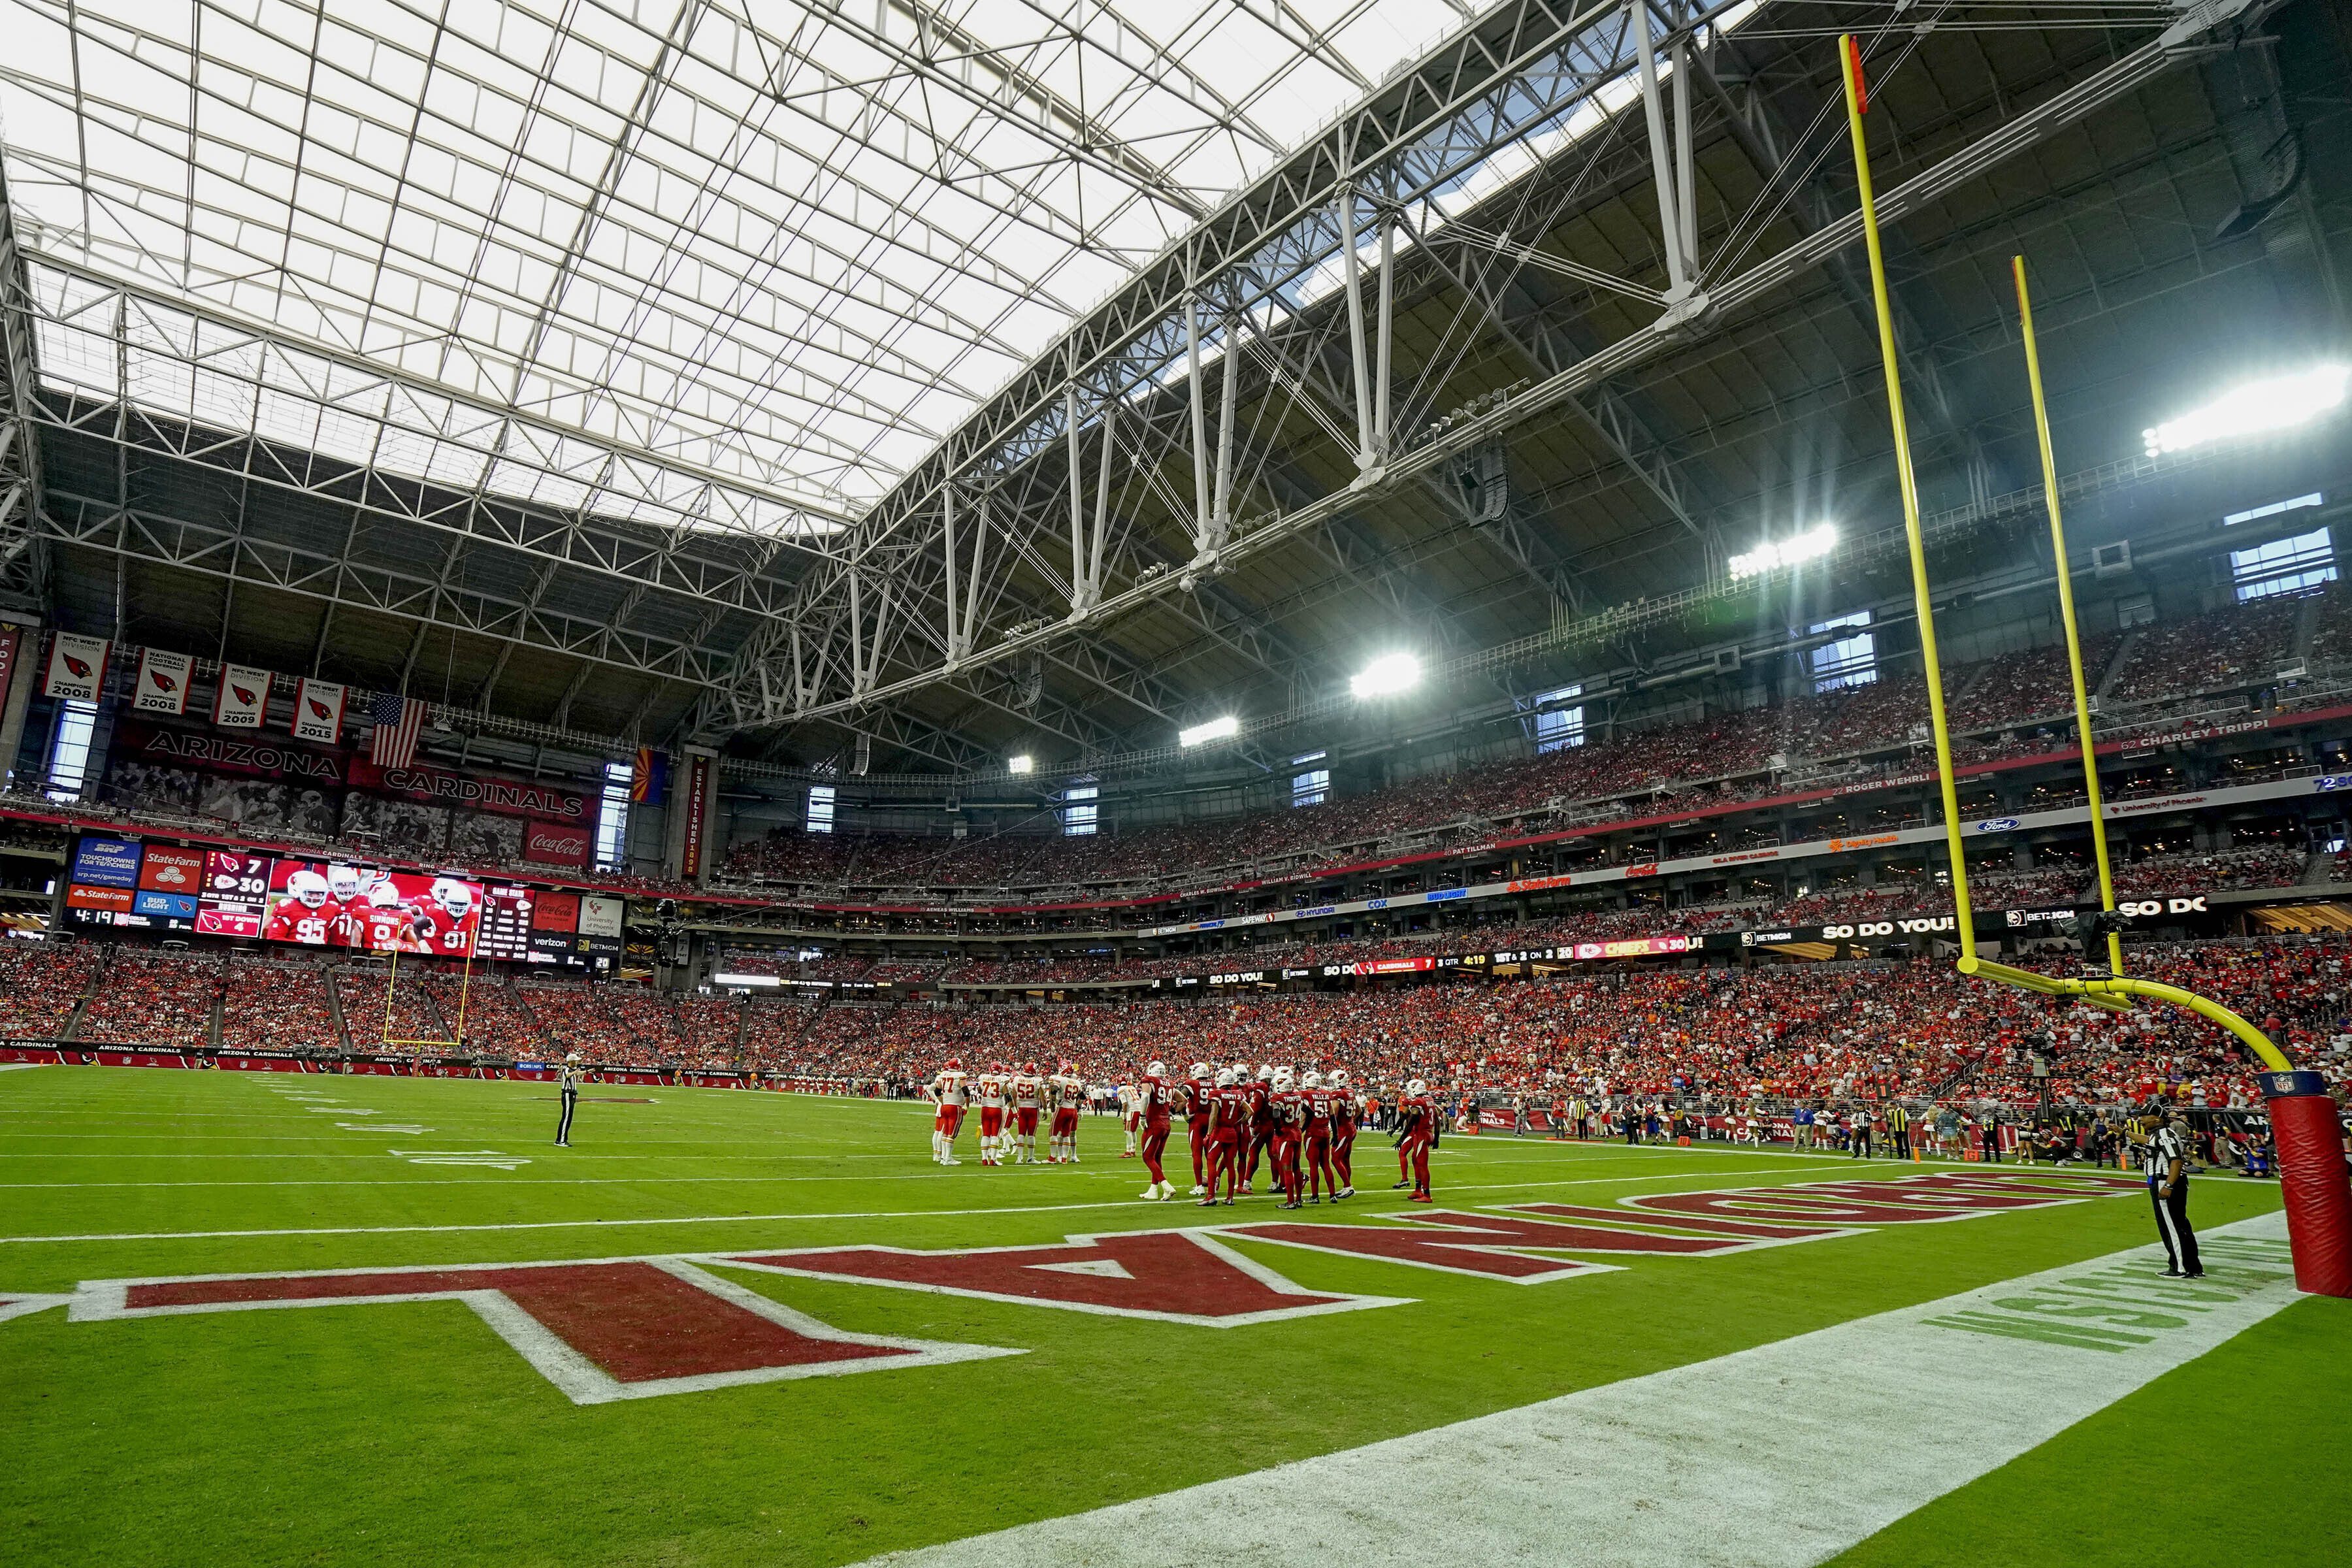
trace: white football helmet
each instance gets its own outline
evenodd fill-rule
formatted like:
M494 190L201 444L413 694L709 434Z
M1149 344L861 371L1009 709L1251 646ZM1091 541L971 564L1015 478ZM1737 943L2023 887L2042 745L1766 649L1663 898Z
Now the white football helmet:
M1322 1075L1318 1072L1310 1070L1305 1074L1302 1082L1305 1088L1310 1089L1320 1089L1323 1084Z
M1286 1067L1273 1072L1270 1081L1273 1088L1278 1090L1287 1090L1292 1087L1293 1081L1291 1070Z
M1418 1079L1413 1079L1407 1084L1407 1093L1415 1096L1420 1096L1425 1093L1427 1086L1424 1080Z
M1344 1068L1334 1068L1328 1076L1328 1086L1336 1089L1346 1087L1349 1079Z
M380 879L368 888L366 897L371 905L380 908L398 905L404 901L395 886L387 879Z
M1196 1079L1205 1079L1211 1077L1211 1069L1205 1062L1196 1062L1191 1068L1190 1076Z
M333 896L338 901L350 902L358 898L362 886L360 874L356 867L338 864L331 866L326 878Z
M327 879L313 871L299 870L289 876L287 886L288 892L308 909L316 910L322 908L331 894Z
M1215 1079L1215 1086L1219 1088L1233 1087L1236 1080L1234 1073L1230 1068L1218 1071Z
M1256 1075L1259 1082L1266 1082L1272 1080L1276 1076L1276 1069L1270 1066L1260 1066Z
M1166 1070L1164 1063L1155 1058L1147 1065L1147 1075L1152 1077L1160 1077L1164 1076Z
M467 884L451 878L441 878L434 881L429 895L452 919L462 919L471 907L473 900L473 889Z

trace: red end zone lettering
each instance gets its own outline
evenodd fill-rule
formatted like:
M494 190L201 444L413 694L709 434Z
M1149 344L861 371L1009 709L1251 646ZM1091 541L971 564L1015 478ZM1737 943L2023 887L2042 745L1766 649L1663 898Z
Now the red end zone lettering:
M2056 1206L2128 1190L2108 1181L2063 1186L2057 1181L2011 1180L1988 1175L1939 1173L1888 1181L1859 1180L1710 1192L1639 1195L1619 1199L1619 1206L1673 1224L1688 1215L1745 1219L1769 1226L1828 1223L1869 1226L1961 1220L2010 1210Z
M1410 1223L1410 1228L1340 1224L1273 1223L1226 1227L1223 1233L1240 1238L1375 1258L1416 1267L1531 1284L1616 1270L1616 1266L1527 1255L1527 1250L1591 1249L1582 1238L1604 1234L1578 1227L1449 1211L1388 1215L1391 1220Z
M847 1334L673 1257L570 1262L84 1282L70 1301L72 1321L95 1321L228 1310L454 1300L463 1303L575 1403L589 1404L803 1377L928 1365L1020 1353L1009 1349Z
M713 1258L712 1261L786 1274L1204 1326L1225 1327L1405 1303L1393 1298L1307 1292L1201 1232L1181 1230L1071 1237L1066 1245L931 1252L870 1247Z

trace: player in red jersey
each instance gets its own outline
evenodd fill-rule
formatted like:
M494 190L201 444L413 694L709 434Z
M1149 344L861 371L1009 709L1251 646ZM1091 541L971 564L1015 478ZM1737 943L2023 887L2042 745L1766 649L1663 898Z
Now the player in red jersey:
M377 880L366 889L362 923L365 945L373 952L413 951L411 936L417 914L388 879Z
M1086 1088L1076 1063L1064 1060L1060 1071L1048 1079L1047 1088L1052 1118L1048 1158L1051 1163L1078 1163L1075 1142Z
M1225 1187L1224 1204L1231 1205L1239 1186L1241 1142L1246 1133L1247 1101L1233 1069L1221 1069L1212 1090L1207 1194L1201 1199L1201 1206L1214 1206L1219 1201L1215 1193L1221 1177Z
M1430 1183L1429 1156L1439 1139L1439 1118L1436 1107L1428 1097L1425 1081L1416 1079L1408 1083L1406 1095L1398 1107L1401 1163L1410 1167L1411 1181L1399 1180L1398 1188L1412 1185L1408 1202L1433 1203Z
M1242 1194L1250 1194L1263 1156L1268 1151L1273 1134L1273 1119L1270 1106L1273 1069L1270 1066L1261 1066L1253 1080L1245 1064L1235 1064L1236 1086L1243 1089L1248 1114L1243 1136L1244 1142Z
M1148 1066L1146 1075L1138 1088L1135 1108L1139 1126L1139 1152L1150 1181L1139 1196L1148 1201L1161 1201L1174 1196L1174 1186L1165 1177L1162 1158L1171 1132L1171 1089L1164 1063L1154 1059Z
M265 940L314 946L326 946L341 913L333 901L327 879L313 871L304 869L292 872L287 880L287 896L275 906L263 933Z
M927 1091L937 1108L932 1139L935 1161L946 1166L961 1163L953 1154L954 1141L960 1132L967 1099L966 1077L960 1058L950 1058Z
M1327 1084L1332 1094L1331 1140L1330 1152L1334 1175L1339 1184L1334 1199L1352 1197L1352 1150L1360 1114L1356 1094L1343 1068L1334 1068Z
M1280 1208L1296 1210L1301 1206L1300 1152L1305 1102L1288 1068L1278 1069L1272 1079L1266 1103L1272 1125L1269 1142L1273 1184L1285 1194Z
M1013 1145L1014 1163L1037 1163L1034 1144L1044 1086L1035 1062L1022 1064L1010 1084L1013 1126L1011 1140Z
M1005 1102L1004 1067L1000 1063L993 1065L977 1079L981 1129L981 1164L985 1167L1002 1165L1002 1146L1005 1140L1003 1131Z
M414 930L421 952L461 958L471 953L479 913L472 886L455 878L436 878L426 899L416 905Z
M1181 1090L1187 1122L1189 1144L1194 1178L1191 1194L1198 1198L1207 1193L1205 1168L1208 1152L1208 1132L1213 1084L1207 1063L1195 1063Z
M1337 1203L1339 1191L1331 1160L1331 1136L1338 1095L1325 1086L1321 1075L1311 1071L1305 1075L1300 1097L1304 1111L1300 1147L1304 1178L1309 1194L1307 1201L1319 1203L1325 1192Z

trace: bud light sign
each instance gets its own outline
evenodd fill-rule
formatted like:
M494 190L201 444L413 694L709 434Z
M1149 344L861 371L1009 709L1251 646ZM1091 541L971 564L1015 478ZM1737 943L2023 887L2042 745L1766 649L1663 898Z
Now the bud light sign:
M72 883L84 886L130 889L137 888L142 847L138 843L116 839L85 837L78 843L71 877Z

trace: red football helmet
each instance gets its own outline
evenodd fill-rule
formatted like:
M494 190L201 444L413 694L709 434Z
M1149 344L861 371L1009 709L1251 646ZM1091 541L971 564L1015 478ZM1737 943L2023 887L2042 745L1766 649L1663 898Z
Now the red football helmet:
M945 1070L952 1070L959 1071L962 1070L962 1064L959 1057L950 1057L945 1063Z
M1039 1071L1037 1063L1033 1060L1024 1063L1021 1069L1024 1074L1029 1076L1035 1076Z

